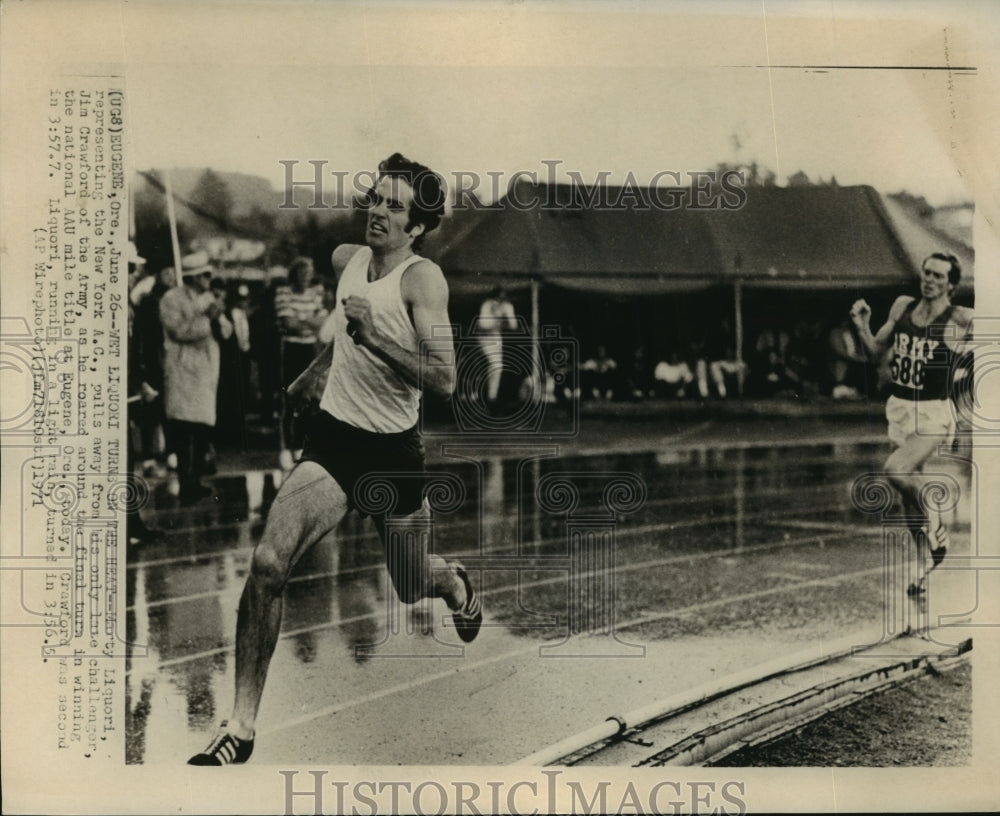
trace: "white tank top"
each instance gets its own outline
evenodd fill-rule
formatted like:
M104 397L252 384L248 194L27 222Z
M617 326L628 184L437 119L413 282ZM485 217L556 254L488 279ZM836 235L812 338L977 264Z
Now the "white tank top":
M353 295L365 298L370 302L373 321L376 328L406 350L414 352L418 351L418 339L401 293L401 280L406 268L423 259L419 254L409 257L381 279L369 283L367 274L373 251L368 247L363 247L348 261L338 284L333 322L333 359L320 407L336 418L355 427L377 433L396 433L410 429L417 423L421 391L407 382L402 377L367 349L355 343L347 333L347 324L342 305L343 299Z

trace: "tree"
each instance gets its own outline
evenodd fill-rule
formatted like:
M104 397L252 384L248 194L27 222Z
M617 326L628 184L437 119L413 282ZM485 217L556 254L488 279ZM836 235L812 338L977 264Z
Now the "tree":
M776 174L766 166L752 160L749 164L739 163L721 162L716 165L716 172L721 177L723 173L734 171L742 173L744 180L743 187L773 186L776 179Z
M484 205L481 198L474 189L456 189L453 198L452 204L454 209L464 209L476 211L483 209Z
M228 232L233 204L232 198L227 183L217 174L209 168L202 173L190 197L191 203L201 211L203 219L207 221L210 232L215 234Z
M787 187L802 187L811 186L812 183L807 174L801 170L800 170L788 177Z
M255 203L250 212L236 221L236 225L244 232L257 239L268 241L274 238L276 231L276 218L273 212L268 212Z

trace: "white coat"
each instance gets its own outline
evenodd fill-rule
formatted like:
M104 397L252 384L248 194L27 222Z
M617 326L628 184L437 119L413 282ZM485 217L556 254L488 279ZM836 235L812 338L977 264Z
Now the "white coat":
M216 420L216 404L220 365L219 347L212 333L211 321L206 312L213 300L211 292L199 293L184 285L173 288L164 294L159 307L164 336L164 372L165 412L168 419L200 423L214 427Z

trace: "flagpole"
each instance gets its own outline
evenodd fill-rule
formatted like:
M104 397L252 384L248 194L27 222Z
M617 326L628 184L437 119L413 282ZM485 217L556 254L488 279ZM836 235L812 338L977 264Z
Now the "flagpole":
M164 170L164 184L167 206L175 273L175 285L180 284L182 266L175 211L171 180L171 175L169 170Z

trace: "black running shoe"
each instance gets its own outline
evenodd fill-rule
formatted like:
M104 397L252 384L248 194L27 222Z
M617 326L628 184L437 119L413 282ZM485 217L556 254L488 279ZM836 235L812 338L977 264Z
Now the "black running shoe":
M934 533L935 543L939 546L929 549L932 560L931 570L940 565L946 557L949 540L948 533L944 525L939 523Z
M939 523L934 532L934 537L937 547L931 547L928 533L926 528L921 528L917 531L912 531L916 540L926 543L929 555L929 563L925 563L923 572L918 580L907 587L907 594L912 597L922 595L926 592L926 585L929 574L943 562L946 556L949 542L948 533L944 525ZM921 539L916 539L918 534Z
M226 731L227 721L223 721L216 736L210 744L204 751L193 756L189 759L187 764L198 766L220 766L245 763L251 755L254 747L254 740L241 740Z
M462 609L453 613L452 619L459 637L466 643L471 642L477 637L482 621L482 606L480 600L472 586L464 567L460 562L452 562L458 576L463 581L466 591L466 601Z

